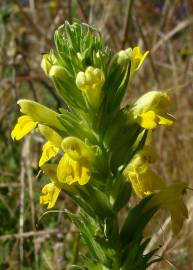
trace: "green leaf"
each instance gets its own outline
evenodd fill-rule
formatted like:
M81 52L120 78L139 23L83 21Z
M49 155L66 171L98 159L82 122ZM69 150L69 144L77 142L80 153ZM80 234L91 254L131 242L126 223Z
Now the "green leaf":
M108 268L105 266L99 263L95 264L97 263L92 261L92 260L85 256L84 258L83 256L83 261L85 266L90 270L110 270L110 268Z
M85 200L87 200L92 208L95 212L95 213L101 217L105 218L108 216L112 216L113 213L111 203L110 205L109 197L102 191L96 187L93 186L88 184L83 189L80 187L79 186L79 191L82 196L83 196Z
M67 215L76 226L78 229L82 237L86 243L89 251L92 256L96 261L101 262L105 264L108 264L108 261L104 251L103 250L99 244L94 240L92 231L90 229L85 223L81 217L67 211Z
M124 251L124 253L122 257L122 265L121 270L145 270L147 269L151 262L148 262L159 248L157 248L146 254L144 254L144 251L150 240L151 239L146 239L146 240L142 242L143 237L141 236L137 236L136 234L136 237L132 239L132 243L131 241L130 243ZM153 259L152 264L154 261Z
M147 210L146 206L151 198L153 196L149 196L140 201L138 205L131 209L130 209L127 217L121 230L120 235L121 242L123 246L128 245L128 243L132 241L132 239L138 236L142 236L145 227L157 210L155 207Z
M70 136L75 136L83 140L84 141L86 137L92 144L97 144L97 138L96 136L90 128L88 127L86 122L78 117L73 113L66 111L62 110L62 114L59 117L60 122L62 123L65 129L65 132Z
M54 84L56 89L62 98L67 102L69 106L75 109L78 108L84 110L82 111L86 111L87 109L86 105L82 96L82 95L81 91L77 89L76 85L74 80L72 80L68 77L69 78L64 78L64 80L58 79L54 79Z
M122 175L117 176L112 187L112 190L111 195L113 198L114 202L113 207L114 211L118 212L118 211L124 207L127 202L128 202L131 195L132 189L130 182L121 174Z
M130 69L130 63L129 61L127 65L119 65L117 62L117 56L115 55L112 59L111 63L110 63L106 82L105 80L104 88L108 97L107 103L108 105L108 112L114 111L117 107L119 108L124 95L126 90L129 79Z

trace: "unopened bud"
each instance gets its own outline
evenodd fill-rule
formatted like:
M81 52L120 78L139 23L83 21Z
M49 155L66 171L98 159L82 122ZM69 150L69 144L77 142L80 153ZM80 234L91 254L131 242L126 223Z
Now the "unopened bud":
M57 79L64 80L66 77L66 72L65 68L61 67L63 66L57 65L53 65L50 70L49 72L49 76L53 79Z
M104 74L102 70L91 66L87 68L85 72L79 72L77 75L76 80L76 84L79 89L85 93L87 97L89 102L94 108L98 108L99 104L100 106L101 98L101 90L105 80Z
M49 75L50 70L52 66L52 64L50 62L49 58L49 54L44 54L41 62L41 67L47 76L48 75Z

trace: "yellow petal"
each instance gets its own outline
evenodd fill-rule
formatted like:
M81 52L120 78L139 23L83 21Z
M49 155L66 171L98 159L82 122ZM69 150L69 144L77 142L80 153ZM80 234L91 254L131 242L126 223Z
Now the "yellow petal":
M40 196L40 204L48 204L48 207L46 208L52 208L55 204L61 190L58 186L53 183L49 183L47 184L43 187L42 192L43 195Z
M172 115L168 114L163 115L157 114L157 115L159 119L159 123L158 121L159 125L169 126L173 125L175 119Z
M151 129L149 130L156 128L158 124L159 119L154 111L147 111L149 112L142 113L142 114L138 116L137 121L138 122L140 126L146 129Z
M59 150L59 149L57 146L56 148L54 144L51 144L53 143L49 141L43 145L42 151L42 155L40 159L39 164L40 167L45 163L50 160L50 159L58 154Z
M137 117L137 121L141 127L145 128L150 130L155 128L159 125L170 126L173 124L175 118L171 115L166 113L164 114L158 114L154 112L156 111L151 110L146 112L145 112L140 115Z
M133 50L134 60L135 70L138 70L140 68L148 54L149 54L149 51L146 51L143 55L141 52L139 47L135 47Z
M181 198L177 199L174 206L167 209L170 211L172 227L172 230L174 234L178 234L180 231L182 227L185 220L186 219L188 218L188 211L185 204Z
M87 184L90 179L90 171L87 167L83 166L82 166L78 168L79 176L78 182L80 185L84 185Z
M37 123L37 122L34 121L33 118L27 115L23 115L25 116L20 116L18 119L18 121L11 133L12 140L13 139L20 140L22 138L30 132L36 127Z
M90 170L86 165L79 161L76 161L70 158L67 153L61 158L61 159L58 165L57 170L57 175L59 182L64 183L71 185L72 183L77 182L81 185L85 185L90 179Z
M132 185L132 187L134 191L139 198L143 198L144 196L144 192L141 184L139 179L139 175L135 172L134 171L130 171L128 174L130 181Z

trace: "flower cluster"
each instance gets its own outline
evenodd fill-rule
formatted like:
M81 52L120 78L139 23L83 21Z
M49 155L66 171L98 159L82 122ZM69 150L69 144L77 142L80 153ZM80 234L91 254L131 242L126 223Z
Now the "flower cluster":
M148 202L145 206L146 211L161 208L169 210L172 221L172 228L175 234L179 232L185 220L188 216L187 209L183 201L182 194L186 187L185 183L176 183L169 185L151 168L151 164L155 162L158 158L150 143L150 137L155 128L161 125L170 127L174 121L174 117L168 113L170 98L168 94L160 91L151 91L143 95L133 104L123 109L120 105L127 89L128 82L140 68L149 52L141 53L140 47L130 48L114 54L102 44L101 35L90 27L85 32L83 26L77 23L70 25L66 23L55 32L55 44L56 48L43 56L41 66L45 73L52 81L59 96L66 102L68 110L61 109L58 113L36 102L22 99L18 101L22 114L11 133L12 139L19 140L33 130L41 134L46 141L42 148L42 154L39 161L39 167L50 180L43 188L39 203L46 204L49 208L53 208L62 189L84 210L81 224L69 213L70 217L82 231L89 246L91 245L95 251L96 258L101 258L101 247L98 242L92 239L93 227L88 235L88 230L84 235L84 228L80 226L97 214L100 225L97 230L102 226L106 227L104 220L114 217L114 221L118 212L128 201L131 193L131 186L136 195L145 202L148 197ZM113 241L109 243L108 251L103 247L105 254L103 264L108 266L111 255L107 252L115 252L119 236L114 236L116 229L109 227ZM120 239L125 232L124 227L120 235ZM123 261L126 256L123 251ZM94 219L92 226L96 223Z

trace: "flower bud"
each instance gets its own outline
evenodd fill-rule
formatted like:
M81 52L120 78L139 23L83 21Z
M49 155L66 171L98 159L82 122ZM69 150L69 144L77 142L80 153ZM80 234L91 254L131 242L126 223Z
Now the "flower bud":
M102 70L91 66L87 68L85 72L79 72L77 75L76 80L76 84L79 89L84 92L90 104L93 108L98 108L101 102L102 94L101 90L105 80L104 74Z
M49 72L49 76L53 79L57 79L64 80L66 79L66 72L65 68L61 67L63 66L57 65L53 65L50 70Z
M118 58L117 57L117 62L119 65L123 65L126 64L130 59L131 61L131 58L127 51L128 50L122 50L118 52L117 56Z
M49 75L50 70L52 66L52 64L50 62L49 58L49 54L44 54L41 62L41 67L47 76L48 75Z

